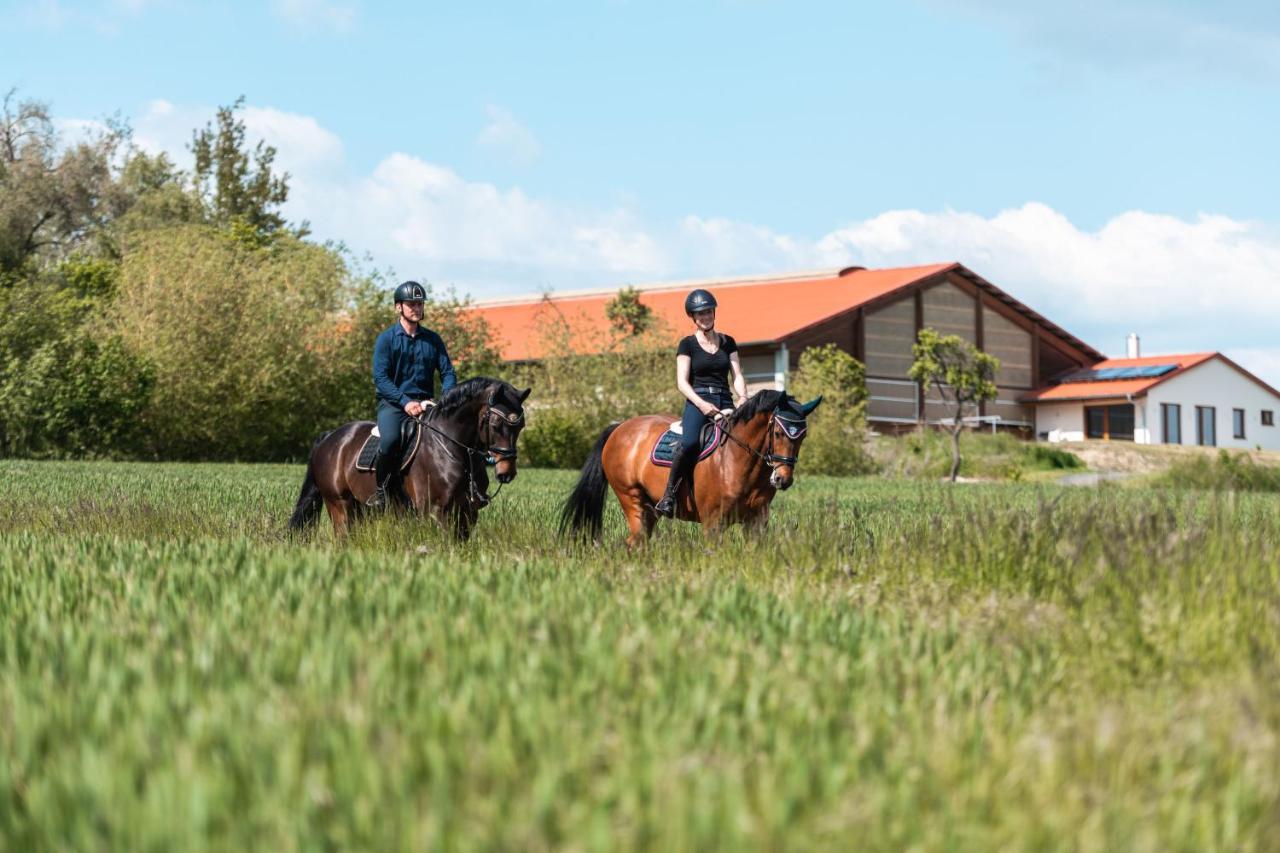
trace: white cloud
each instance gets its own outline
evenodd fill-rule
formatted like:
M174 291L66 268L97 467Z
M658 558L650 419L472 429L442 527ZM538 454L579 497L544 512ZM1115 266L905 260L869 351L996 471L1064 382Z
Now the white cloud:
M517 165L529 165L537 160L541 152L540 146L532 131L519 122L511 112L499 106L489 105L487 111L489 121L478 136L477 143L483 147L498 152Z
M335 2L335 0L272 0L272 9L277 16L295 29L302 31L327 30L338 33L348 32L354 26L358 12L358 5L354 2Z

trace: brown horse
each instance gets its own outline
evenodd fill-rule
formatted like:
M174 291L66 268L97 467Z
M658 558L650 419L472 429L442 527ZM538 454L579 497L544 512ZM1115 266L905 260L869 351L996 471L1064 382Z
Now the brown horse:
M777 490L791 487L808 416L821 402L821 397L802 405L784 392L761 390L718 423L725 439L710 456L698 463L677 492L676 518L701 523L707 532L718 532L731 523L743 523L750 532L761 532L768 523L770 504ZM586 533L598 541L601 532L606 483L615 492L630 530L627 545L633 548L646 542L658 518L652 507L665 488L668 471L650 462L650 449L672 422L672 418L649 414L611 425L604 430L582 469L580 479L562 508L560 532Z
M496 458L495 474L502 485L516 478L516 441L524 423L523 403L532 389L521 391L500 380L477 377L453 387L419 418L420 437L416 454L400 478L410 508L418 514L430 513L441 525L451 523L458 538L467 539L481 507L488 504L486 462ZM317 521L322 503L328 512L336 533L341 539L366 509L365 502L375 489L373 472L356 470L356 460L375 423L361 420L344 425L322 436L313 447L300 495L288 527L298 531Z

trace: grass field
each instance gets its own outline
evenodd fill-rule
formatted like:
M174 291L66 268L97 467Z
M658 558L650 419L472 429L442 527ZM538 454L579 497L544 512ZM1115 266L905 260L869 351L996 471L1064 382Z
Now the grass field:
M626 554L615 509L603 548L558 542L550 519L573 474L526 470L483 515L474 541L458 547L421 522L378 520L337 548L326 531L296 542L281 533L302 475L301 467L0 462L0 849L620 848L694 848L1263 850L1280 848L1280 498L1018 484L967 486L801 477L779 501L766 539L705 541L691 527L662 528L647 553Z

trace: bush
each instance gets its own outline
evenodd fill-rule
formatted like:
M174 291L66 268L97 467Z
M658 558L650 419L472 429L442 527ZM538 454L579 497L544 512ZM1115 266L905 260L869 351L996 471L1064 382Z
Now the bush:
M875 472L876 462L866 451L866 400L865 369L861 363L832 344L807 348L802 352L797 370L792 375L788 391L803 402L822 395L823 403L809 419L809 430L801 451L801 463L805 470L828 475L857 475Z
M1280 492L1280 467L1258 464L1245 452L1233 455L1223 448L1214 458L1202 455L1176 462L1157 477L1155 481L1157 485L1169 488L1241 492Z
M534 334L541 339L538 351L551 354L535 363L507 367L505 378L522 387L531 385L535 391L527 407L527 425L520 438L521 461L533 467L580 468L603 428L612 422L643 414L664 414L676 418L684 403L674 383L674 349L670 344L670 333L655 323L636 335L617 332L606 342L606 353L581 353L582 342L574 339L566 319L555 310L548 310Z
M14 281L0 291L0 452L6 455L46 458L102 457L115 458L135 455L143 443L140 416L149 402L153 384L153 371L145 358L133 352L118 335L103 331L99 321L101 307L114 285L115 269L111 263L70 261L48 273Z
M974 432L965 435L965 449L959 476L1019 481L1031 472L1082 469L1086 466L1080 458L1067 451L1025 441L1007 433L994 434ZM896 437L881 437L872 446L872 453L879 460L885 474L890 477L940 479L949 475L952 459L950 437L939 430L927 429Z

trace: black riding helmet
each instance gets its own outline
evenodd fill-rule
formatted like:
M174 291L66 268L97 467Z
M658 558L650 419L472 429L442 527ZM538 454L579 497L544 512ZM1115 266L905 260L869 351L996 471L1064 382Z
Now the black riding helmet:
M687 295L685 302L686 315L692 316L695 312L717 308L717 302L714 296L707 290L699 288L694 290Z
M394 293L394 302L398 304L403 302L426 301L426 290L420 283L413 281L405 281L397 287Z

